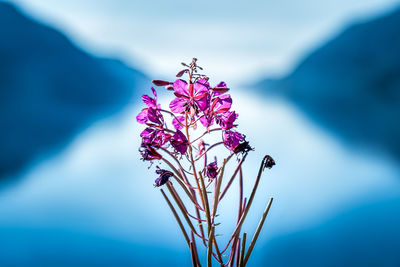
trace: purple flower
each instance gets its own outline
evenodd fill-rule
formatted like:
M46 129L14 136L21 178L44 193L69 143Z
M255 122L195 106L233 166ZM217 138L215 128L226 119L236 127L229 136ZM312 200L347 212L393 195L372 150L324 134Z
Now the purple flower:
M216 117L216 122L220 125L222 129L227 130L228 130L234 127L235 126L234 123L238 116L238 114L234 111L228 111Z
M232 101L230 95L224 95L217 97L212 100L212 104L210 105L210 109L204 111L203 113L204 113L200 120L204 127L208 127L207 128L213 124L215 118L229 111L230 107L231 109Z
M203 126L208 128L209 127L212 125L213 125L214 121L214 114L208 111L205 111L203 115L200 117L200 121L203 125Z
M228 111L231 107L232 103L232 99L230 95L229 94L227 95L223 95L218 97L213 100L211 107L211 111L214 113L224 113Z
M175 129L179 129L178 130L183 128L185 124L185 117L183 116L179 116L175 117L172 121L172 123Z
M142 138L142 142L155 148L159 148L170 140L171 136L170 134L164 132L164 131L147 127L149 128L144 129L140 135Z
M229 149L233 151L240 143L244 138L244 136L238 132L230 131L229 130L224 132L224 136L223 141L225 146Z
M147 117L148 121L149 121L158 125L163 125L164 123L164 119L160 111L159 112L156 108L150 107L149 107L147 111Z
M142 143L140 148L139 151L140 152L142 156L142 160L146 160L150 161L155 160L163 158L162 157L152 146L145 143Z
M199 110L202 111L206 110L208 106L208 101L207 101L209 93L208 88L209 87L208 82L204 79L200 79L193 84L188 85L186 81L179 79L174 82L173 86L175 93L174 93L177 98L171 101L170 106L171 111L175 113L182 113L186 111L190 111L197 114Z
M139 123L144 124L150 121L151 122L160 125L164 124L164 120L162 115L158 109L161 107L157 103L157 94L154 88L151 88L152 92L153 92L154 98L151 98L151 97L147 95L143 95L142 98L143 102L147 105L147 108L145 108L138 114L136 118Z
M171 144L179 153L184 154L186 153L188 146L188 141L185 135L179 130L177 130L170 142Z
M217 162L215 158L215 161L210 163L206 166L206 175L210 178L212 179L216 177L217 175L218 168L217 166Z
M225 146L236 154L240 153L246 153L253 149L249 144L249 142L245 140L245 136L237 132L231 131L229 130L224 132L224 136L223 141Z
M169 171L162 169L158 169L157 168L156 173L160 175L155 181L155 182L154 186L157 187L161 186L168 182L169 178L173 176L173 173Z

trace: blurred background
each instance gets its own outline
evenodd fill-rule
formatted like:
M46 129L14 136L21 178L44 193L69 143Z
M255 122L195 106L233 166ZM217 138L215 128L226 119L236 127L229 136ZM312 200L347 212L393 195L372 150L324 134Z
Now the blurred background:
M278 165L265 173L245 228L248 233L254 232L268 198L274 195L275 201L248 266L399 266L400 214L400 0L278 1L191 1L71 0L18 0L0 2L0 266L181 266L190 265L190 258L183 238L158 189L153 188L153 171L138 158L139 132L143 129L134 118L142 107L140 95L149 93L151 79L173 79L182 61L187 62L196 56L214 85L223 79L231 89L234 109L240 113L239 124L256 150L249 155L245 168L245 178L249 187L253 183L258 165L264 154L271 154ZM221 239L226 238L233 229L226 220ZM225 204L228 211L235 194L227 195ZM159 88L163 104L170 100Z

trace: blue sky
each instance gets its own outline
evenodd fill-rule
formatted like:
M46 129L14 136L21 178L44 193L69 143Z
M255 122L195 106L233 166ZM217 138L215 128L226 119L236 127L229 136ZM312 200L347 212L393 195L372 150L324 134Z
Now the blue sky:
M180 62L196 56L207 70L221 79L244 82L265 75L281 75L287 73L304 55L350 23L380 14L400 5L399 0L345 0L327 1L309 0L295 1L291 0L271 1L252 0L248 1L213 1L209 0L196 2L175 0L167 1L91 0L14 0L18 5L31 15L61 30L82 47L98 55L116 57L146 72L152 76L169 76L175 74Z

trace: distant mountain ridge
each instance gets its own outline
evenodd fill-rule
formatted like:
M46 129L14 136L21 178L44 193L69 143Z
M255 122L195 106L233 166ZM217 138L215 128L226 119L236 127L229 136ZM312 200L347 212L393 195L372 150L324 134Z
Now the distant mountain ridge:
M282 96L291 100L319 123L353 142L386 150L400 159L400 9L396 9L389 14L372 20L351 26L333 39L314 51L297 66L292 73L281 79L267 79L260 82L257 86L260 90L269 94Z
M140 72L128 67L121 62L116 60L96 58L76 47L61 33L26 17L12 4L0 2L0 128L0 178L18 171L39 155L61 147L79 131L93 121L97 119L120 110L131 101L136 89L144 84L146 77Z

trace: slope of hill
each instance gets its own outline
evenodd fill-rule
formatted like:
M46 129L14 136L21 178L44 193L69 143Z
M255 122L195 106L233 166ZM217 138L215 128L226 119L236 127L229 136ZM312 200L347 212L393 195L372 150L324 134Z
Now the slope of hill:
M61 147L75 134L94 120L117 111L121 109L129 103L137 87L142 85L146 79L144 75L116 60L96 58L76 47L61 33L49 27L34 21L24 15L14 6L4 2L0 2L0 128L0 178L20 170L39 155Z
M346 139L356 143L389 151L400 160L400 153L400 33L400 8L391 13L373 20L353 25L312 53L297 66L292 73L281 79L261 81L257 86L263 91L268 91L268 94L282 96L291 100L320 124L338 133Z

